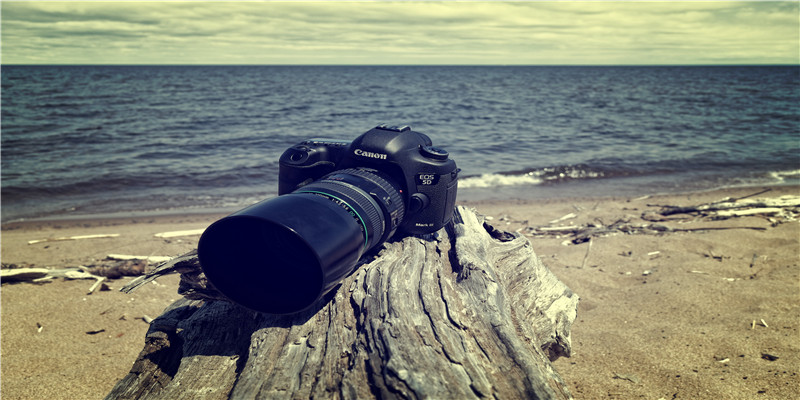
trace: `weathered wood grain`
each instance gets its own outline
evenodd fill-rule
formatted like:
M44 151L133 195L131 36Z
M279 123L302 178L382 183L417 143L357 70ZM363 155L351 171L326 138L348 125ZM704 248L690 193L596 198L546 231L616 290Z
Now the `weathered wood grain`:
M558 399L571 398L563 382L549 361L570 354L570 327L576 315L578 298L543 265L524 237L492 229L473 211L459 206L453 223L433 236L411 237L385 244L378 255L365 262L336 289L307 312L289 316L273 316L254 312L226 301L180 299L153 322L146 338L146 344L129 374L116 385L107 398L223 399L228 398L345 398L496 398ZM193 298L222 298L205 280L191 255L174 265L160 268L161 273L178 272L182 275L181 291Z

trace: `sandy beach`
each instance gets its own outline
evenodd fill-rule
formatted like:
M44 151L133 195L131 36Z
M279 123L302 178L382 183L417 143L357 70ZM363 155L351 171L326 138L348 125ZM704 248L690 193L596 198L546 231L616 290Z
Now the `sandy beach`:
M759 214L719 220L677 214L658 222L641 219L664 206L695 206L728 197L739 198L765 190L757 187L684 194L628 198L597 198L460 202L487 216L496 228L527 235L541 260L581 298L578 316L572 328L573 355L553 363L576 399L797 399L800 375L800 225L797 220ZM169 276L128 295L117 291L133 277L108 280L109 289L87 294L94 281L54 279L46 283L3 283L0 293L2 399L102 399L131 367L144 342L149 319L157 317L166 306L177 300L178 276ZM176 256L195 248L200 235L156 237L157 233L203 229L222 215L199 215L19 222L2 225L2 263L6 266L58 268L98 265L110 254L145 256ZM658 234L611 234L573 245L570 235L539 235L532 227L611 225L617 221L668 227ZM776 187L752 198L769 198L800 194L799 187ZM52 240L85 235L109 236L74 240Z

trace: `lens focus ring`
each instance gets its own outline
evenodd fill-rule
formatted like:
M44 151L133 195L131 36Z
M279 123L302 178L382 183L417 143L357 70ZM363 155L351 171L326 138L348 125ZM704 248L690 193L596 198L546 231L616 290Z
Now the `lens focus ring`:
M365 248L369 248L376 240L381 238L384 232L384 226L385 226L379 205L371 198L369 194L357 187L344 182L323 179L305 186L296 191L295 193L314 193L329 197L333 200L341 200L356 213L365 230Z
M373 183L384 190L388 195L389 198L386 205L388 209L386 212L390 215L396 215L398 225L402 220L404 216L404 206L402 198L400 194L391 183L371 170L359 169L354 168L340 171L340 172L362 177L363 178Z
M393 184L387 176L377 170L365 168L352 168L336 171L327 175L319 180L298 189L295 193L306 192L317 192L317 194L327 196L335 202L337 198L364 211L356 211L364 221L360 221L366 229L365 247L370 248L381 241L388 239L394 232L403 219L405 207L397 185Z

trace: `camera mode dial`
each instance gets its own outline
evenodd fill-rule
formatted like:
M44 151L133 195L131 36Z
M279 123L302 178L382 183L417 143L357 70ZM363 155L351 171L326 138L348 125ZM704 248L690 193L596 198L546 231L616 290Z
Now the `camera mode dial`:
M306 146L297 146L287 150L285 158L286 161L292 164L300 164L304 162L308 159L310 149Z
M420 146L420 152L424 157L440 161L448 160L449 154L446 150L437 147L431 146Z

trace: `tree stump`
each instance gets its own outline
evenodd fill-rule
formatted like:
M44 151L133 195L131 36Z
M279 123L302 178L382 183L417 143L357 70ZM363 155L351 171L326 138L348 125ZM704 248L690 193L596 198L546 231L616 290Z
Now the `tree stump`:
M181 272L180 293L186 297L172 304L152 322L142 350L128 375L118 382L106 398L222 399L231 398L332 398L355 399L380 398L500 398L561 399L572 398L550 361L570 354L570 327L576 316L578 297L543 265L524 236L500 231L488 225L472 210L458 206L452 223L435 234L386 243L376 257L366 260L331 293L306 312L287 316L264 315L224 300L205 279L193 253L156 269L137 283L165 273Z

